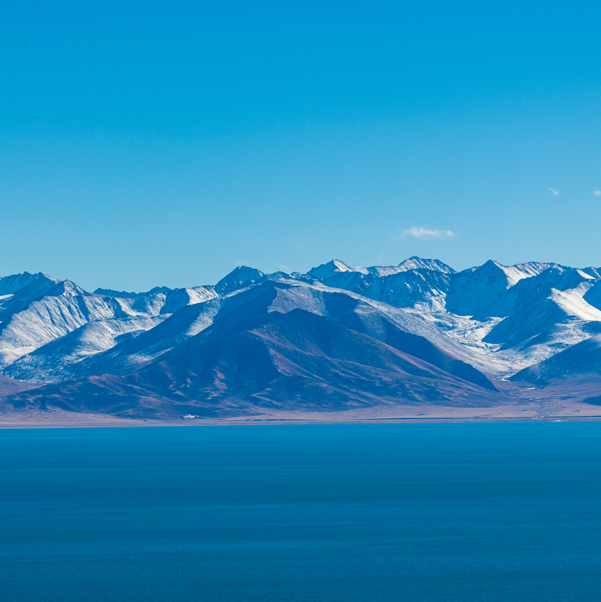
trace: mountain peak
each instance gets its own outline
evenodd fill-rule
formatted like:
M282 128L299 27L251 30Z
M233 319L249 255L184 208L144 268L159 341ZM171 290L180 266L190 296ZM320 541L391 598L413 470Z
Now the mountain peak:
M510 288L517 283L521 279L529 277L533 274L520 270L518 266L505 266L494 260L490 259L481 265L464 270L459 273L467 275L472 274L477 277L483 278L490 283L493 281L503 288Z
M48 279L49 277L41 273L32 274L27 272L11 275L0 278L0 296L11 295L16 293L32 283L33 282L44 278Z
M417 269L424 269L441 272L447 274L452 274L456 272L454 269L441 261L434 259L428 259L412 256L399 264L400 271L405 271Z
M494 260L489 260L474 270L481 270L492 274L502 272L507 281L507 289L513 286L518 282L523 279L538 275L547 269L552 269L556 267L555 264L542 264L534 263L518 264L511 266L506 266Z
M249 286L254 283L265 275L264 273L257 269L246 266L238 266L218 282L215 286L215 290L221 295L227 294L236 290Z
M307 275L319 280L323 280L331 277L337 274L352 272L367 273L367 268L353 268L338 259L334 259L326 263L313 268L307 272Z

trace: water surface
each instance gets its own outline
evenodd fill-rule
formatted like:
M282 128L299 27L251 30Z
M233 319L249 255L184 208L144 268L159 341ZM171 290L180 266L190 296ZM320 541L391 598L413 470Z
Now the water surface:
M598 598L601 579L601 423L559 423L313 425L0 430L0 590L4 601L132 602L403 601L479 602L588 601Z

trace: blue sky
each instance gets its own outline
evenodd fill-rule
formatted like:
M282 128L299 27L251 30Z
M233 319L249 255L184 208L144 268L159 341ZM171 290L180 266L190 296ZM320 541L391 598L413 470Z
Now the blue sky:
M437 257L459 270L492 258L507 264L539 259L577 266L600 265L601 171L601 50L599 39L601 4L590 2L304 2L36 2L4 3L0 11L0 275L29 270L71 279L90 291L98 286L132 290L213 283L241 262L266 271L302 271L335 257L353 265L396 264L411 255Z

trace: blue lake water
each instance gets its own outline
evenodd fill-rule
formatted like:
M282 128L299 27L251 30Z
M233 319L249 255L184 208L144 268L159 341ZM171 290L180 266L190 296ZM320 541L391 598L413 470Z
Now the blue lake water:
M0 430L0 599L8 601L96 602L279 601L446 601L477 602L589 601L599 599L601 584L601 422L563 423L311 425Z

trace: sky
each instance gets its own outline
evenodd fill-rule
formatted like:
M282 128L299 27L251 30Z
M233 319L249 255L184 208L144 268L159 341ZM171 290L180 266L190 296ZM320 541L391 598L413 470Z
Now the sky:
M551 261L570 266L601 266L601 49L599 37L600 2L395 1L179 2L24 2L0 7L0 276L27 271L71 279L88 291L99 287L141 292L155 286L182 287L214 283L241 263L266 271L304 271L335 258L354 266L397 264L411 255L440 259L460 270L492 259L508 264L530 261Z

